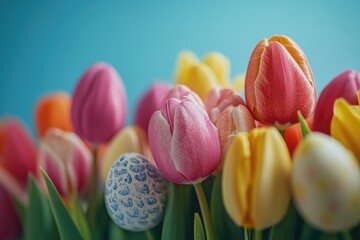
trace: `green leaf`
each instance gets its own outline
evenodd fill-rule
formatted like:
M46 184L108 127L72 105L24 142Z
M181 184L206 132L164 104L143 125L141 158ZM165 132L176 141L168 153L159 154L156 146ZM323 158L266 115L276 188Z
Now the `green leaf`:
M300 111L297 112L299 121L301 126L302 134L302 135L304 139L308 134L312 133L311 132L308 126L306 121Z
M41 169L42 174L45 180L49 194L50 199L50 203L51 209L55 219L61 239L66 240L70 239L73 240L79 240L83 239L83 238L80 233L64 205L55 187L49 177L43 169Z
M32 175L29 175L28 179L29 199L29 204L27 210L24 215L24 235L25 239L34 240L48 239L49 235L54 237L59 234L56 231L50 209L48 201L43 194L37 183Z
M296 209L293 203L294 202L290 202L287 212L285 216L281 221L281 222L276 225L272 227L270 234L270 240L282 239L286 239L290 240L295 238L296 233L297 221L299 217L298 216Z
M195 213L194 218L194 240L205 240L205 236L204 229L201 218L200 217L198 213Z
M111 221L109 232L110 230L109 239L110 240L127 240L129 238L126 231L120 228L115 224L112 222Z
M353 237L353 239L360 239L360 223L359 225L352 229L351 233Z
M85 214L79 203L79 200L76 192L72 195L70 204L69 209L70 214L75 224L79 230L84 239L91 239L90 229L88 223L86 219Z
M318 238L318 237L320 234L320 232L312 227L306 223L304 223L301 233L300 238L300 240L319 239Z
M9 194L9 195L11 199L17 215L20 220L20 221L23 225L25 220L26 207L22 201L20 200L15 196L11 194Z
M172 183L169 183L169 189L163 224L162 237L163 240L171 239L174 240L184 240L193 238L193 208L192 203L197 201L192 199L193 193L193 187L189 185L180 185Z
M214 181L213 186L210 204L210 211L214 226L215 239L244 239L244 232L243 228L237 227L227 214L223 204L222 195L222 189L221 182L222 172L220 172Z
M101 192L98 196L97 202L96 217L95 222L96 226L93 232L94 232L94 239L98 240L102 240L109 232L109 225L111 221L106 209L104 197L104 192Z

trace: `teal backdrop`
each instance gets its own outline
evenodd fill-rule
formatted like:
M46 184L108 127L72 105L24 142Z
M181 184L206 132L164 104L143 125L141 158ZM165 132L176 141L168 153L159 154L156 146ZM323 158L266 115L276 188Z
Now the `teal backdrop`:
M360 1L229 1L112 1L91 2L61 1L0 1L0 117L11 115L20 117L34 134L33 110L36 102L42 95L60 90L71 93L79 77L88 66L97 61L104 61L112 63L122 77L127 91L129 108L127 123L131 123L135 104L142 92L156 80L172 81L177 54L184 49L190 49L200 56L210 51L220 51L231 59L232 76L246 71L248 60L255 45L263 38L276 34L285 34L294 39L303 49L313 70L318 92L336 75L349 68L360 71Z

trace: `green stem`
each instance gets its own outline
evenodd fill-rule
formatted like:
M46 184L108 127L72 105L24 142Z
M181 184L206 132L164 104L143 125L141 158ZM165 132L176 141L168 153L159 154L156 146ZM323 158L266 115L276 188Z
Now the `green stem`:
M343 230L342 235L343 240L352 240L352 237L349 231L344 231Z
M255 233L254 240L262 240L262 231L260 230L255 230Z
M197 196L201 211L205 228L206 235L206 239L209 240L214 240L214 233L213 224L211 218L207 200L205 194L203 187L201 183L196 183L198 184L194 184L194 186Z
M246 240L250 240L249 237L249 232L248 228L244 228L244 239Z
M151 230L147 230L145 231L147 239L148 240L155 240L154 236Z
M98 178L99 178L97 153L98 147L94 145L93 149L93 153L92 172L91 177L89 199L88 212L87 216L91 227L94 227L94 223L96 215L96 204L98 192Z

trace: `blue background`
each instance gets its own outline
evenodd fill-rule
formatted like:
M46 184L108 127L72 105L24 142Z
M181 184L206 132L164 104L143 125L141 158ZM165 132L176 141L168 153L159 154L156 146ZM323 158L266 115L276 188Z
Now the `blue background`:
M232 76L245 71L249 57L255 45L263 38L276 34L285 34L291 37L300 45L307 56L315 77L318 92L336 75L349 68L360 71L360 1L280 1L276 3L253 1L246 3L238 1L121 1L102 3L66 3L62 1L42 4L28 1L0 1L0 116L13 115L21 117L33 132L33 109L38 98L47 93L62 90L71 93L79 77L88 66L97 61L105 61L113 64L123 78L128 95L129 108L128 123L132 120L132 113L137 100L143 91L155 80L164 80L172 82L176 58L179 50L190 49L200 56L210 51L219 51L228 56L232 64Z

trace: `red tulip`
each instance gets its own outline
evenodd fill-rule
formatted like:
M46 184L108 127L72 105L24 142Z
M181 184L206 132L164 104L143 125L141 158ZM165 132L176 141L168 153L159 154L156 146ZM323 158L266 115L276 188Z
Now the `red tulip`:
M251 56L247 70L245 84L245 95L247 104L255 119L266 125L273 125L281 129L285 128L291 124L298 122L297 115L297 111L300 110L304 117L307 118L312 115L315 104L316 94L314 79L310 67L304 54L298 45L292 40L285 36L274 36L269 39L262 40L255 48Z
M358 105L357 92L360 87L360 74L352 70L347 70L334 78L323 90L318 100L315 111L314 118L314 130L330 135L330 124L333 114L333 109L334 103L337 98L343 98L352 105Z

